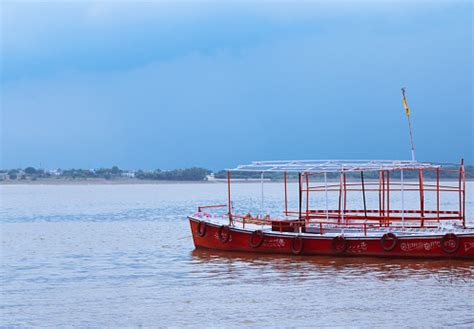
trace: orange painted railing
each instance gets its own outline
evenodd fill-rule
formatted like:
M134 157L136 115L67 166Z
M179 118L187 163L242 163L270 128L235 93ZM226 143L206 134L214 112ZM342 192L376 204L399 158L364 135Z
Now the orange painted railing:
M227 205L225 204L220 204L216 205L211 205L199 206L198 208L198 212L201 212L203 208L204 209L215 208L227 207Z

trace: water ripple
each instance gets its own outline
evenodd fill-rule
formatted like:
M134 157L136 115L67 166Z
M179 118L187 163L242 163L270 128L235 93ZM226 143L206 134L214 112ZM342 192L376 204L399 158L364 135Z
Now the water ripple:
M465 261L399 260L368 258L296 257L214 252L194 249L185 215L192 213L198 204L226 202L215 195L225 195L225 185L199 184L195 185L177 184L166 186L24 186L2 187L0 288L1 310L0 326L5 327L146 327L174 326L194 328L198 320L201 326L248 327L368 326L372 327L401 326L473 326L474 263ZM276 211L282 193L276 186L265 191L271 211ZM260 193L259 185L243 184L235 189L258 198ZM235 197L245 206L250 204L250 199L244 194Z

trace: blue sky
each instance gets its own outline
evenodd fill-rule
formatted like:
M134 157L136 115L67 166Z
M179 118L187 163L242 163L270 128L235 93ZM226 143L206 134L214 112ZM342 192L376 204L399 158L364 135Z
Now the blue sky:
M401 101L400 87L406 86L412 114L417 160L458 162L463 156L469 164L474 162L473 105L472 1L388 1L366 2L355 1L285 2L258 1L206 2L189 1L163 2L1 2L1 167L91 168L117 165L124 168L166 169L197 166L219 169L255 160L292 159L408 159L410 155L408 128Z

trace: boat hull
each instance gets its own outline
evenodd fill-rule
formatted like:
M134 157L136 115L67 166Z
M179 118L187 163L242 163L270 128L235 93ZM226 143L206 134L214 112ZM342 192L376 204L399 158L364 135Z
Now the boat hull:
M357 256L402 257L411 258L415 257L428 258L459 258L474 259L474 233L457 234L458 246L447 251L442 248L444 234L420 236L399 236L393 246L391 242L385 243L385 250L380 237L374 237L364 236L339 239L335 237L315 234L303 234L272 232L264 232L263 236L252 231L232 227L219 230L222 226L214 223L206 222L199 227L201 220L189 217L191 230L195 247L226 251L232 251L258 253L309 255Z

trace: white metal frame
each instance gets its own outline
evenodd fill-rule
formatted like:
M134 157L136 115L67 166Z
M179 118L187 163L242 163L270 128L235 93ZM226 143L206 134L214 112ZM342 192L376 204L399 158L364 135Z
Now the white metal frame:
M393 170L410 169L420 169L439 168L445 166L457 166L456 164L444 163L434 163L403 160L279 160L275 161L255 161L246 165L240 165L227 171L268 172L323 173L338 172L367 171Z

